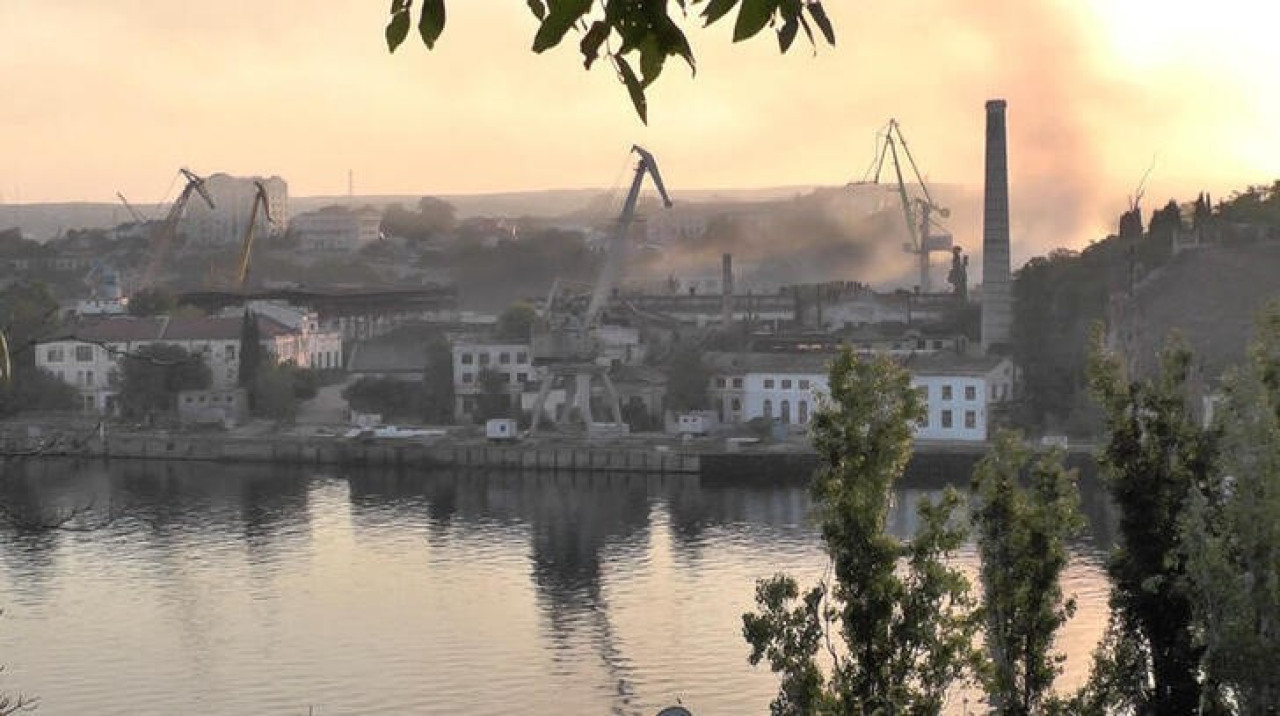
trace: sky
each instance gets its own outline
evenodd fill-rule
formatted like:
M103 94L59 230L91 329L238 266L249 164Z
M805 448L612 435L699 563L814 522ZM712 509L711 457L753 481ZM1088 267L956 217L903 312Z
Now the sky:
M447 30L433 52L422 47L415 34L392 56L382 38L387 3L376 0L225 0L195 3L154 0L0 0L0 193L5 201L114 201L117 190L137 202L160 202L172 188L177 169L284 176L293 195L345 194L350 170L358 194L450 194L617 185L631 144L642 143L657 156L670 190L840 184L862 178L874 152L876 130L896 116L930 182L981 184L984 102L997 96L1008 100L1013 228L1062 246L1081 245L1113 220L1150 166L1146 205L1210 190L1216 195L1280 177L1280 43L1266 35L1280 20L1280 6L1255 0L1219 0L1210 6L1175 0L904 0L827 0L838 45L811 50L801 39L785 57L768 35L735 45L729 21L704 29L692 16L684 23L699 63L696 77L674 60L650 92L650 126L643 126L605 63L584 72L574 39L540 56L529 51L537 23L520 0L451 0Z

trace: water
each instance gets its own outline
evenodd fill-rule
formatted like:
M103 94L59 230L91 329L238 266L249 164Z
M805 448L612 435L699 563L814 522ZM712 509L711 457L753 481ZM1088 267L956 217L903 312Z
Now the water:
M87 522L112 521L87 533L0 529L0 661L7 665L0 688L40 696L40 714L368 714L653 714L679 697L696 715L766 713L777 683L767 669L748 666L739 617L751 607L754 580L786 569L806 584L820 578L827 565L810 522L804 484L734 485L681 477L407 474L384 471L344 475L278 468L119 461L111 463L31 463L7 468L0 492L10 511L31 517L91 504ZM1092 489L1084 494L1092 529L1076 546L1067 581L1081 608L1063 632L1068 686L1082 680L1106 614L1101 548L1110 541L1105 503ZM892 529L906 535L914 524L908 504L927 491L908 489L900 493ZM970 570L976 559L969 550L957 558Z

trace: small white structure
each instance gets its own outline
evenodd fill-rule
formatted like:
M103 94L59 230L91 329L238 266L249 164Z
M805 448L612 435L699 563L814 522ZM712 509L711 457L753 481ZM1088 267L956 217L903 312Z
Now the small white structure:
M712 432L718 425L717 414L713 411L694 411L680 414L677 419L676 429L678 434L704 436Z
M491 419L486 422L486 438L492 441L510 441L518 439L518 428L516 420L507 418L502 418L498 419Z

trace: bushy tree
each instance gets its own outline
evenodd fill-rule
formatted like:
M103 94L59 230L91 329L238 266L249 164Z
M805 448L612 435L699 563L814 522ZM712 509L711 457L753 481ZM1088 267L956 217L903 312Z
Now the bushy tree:
M537 311L532 305L521 300L511 305L499 315L495 331L496 336L501 339L528 342L531 338L532 327L537 318Z
M48 372L37 369L35 361L35 347L37 342L52 335L59 326L57 315L58 304L45 284L25 281L11 285L0 293L0 398L0 417L28 410L65 410L77 407L77 392Z
M1063 453L1058 449L1033 460L1019 433L1003 431L997 435L994 446L974 471L972 520L976 528L983 590L984 642L988 663L984 678L989 701L998 714L1025 716L1043 713L1052 698L1052 686L1065 657L1053 650L1055 635L1075 610L1074 597L1064 597L1060 579L1069 561L1067 540L1084 527L1074 473L1063 468ZM1030 485L1023 486L1024 475Z
M252 311L246 309L243 314L240 332L240 352L238 368L238 385L247 388L252 388L264 358L261 342L260 330L256 316Z
M131 316L149 316L170 314L177 306L177 297L175 293L167 288L158 287L142 289L133 293L129 298L128 310Z
M1121 694L1129 707L1145 713L1171 714L1194 713L1201 707L1202 685L1200 663L1203 648L1195 636L1194 597L1189 583L1180 526L1196 493L1206 494L1216 450L1213 434L1198 425L1188 386L1192 364L1191 353L1175 338L1162 351L1159 375L1146 379L1127 376L1119 358L1104 351L1100 327L1095 332L1090 369L1091 389L1104 408L1106 429L1100 464L1105 485L1120 513L1119 540L1108 565L1117 651L1139 661L1120 670L1127 673L1142 672L1147 678L1123 680L1134 692Z
M476 418L478 422L483 423L490 419L514 417L510 393L508 387L508 379L505 373L489 368L485 368L478 373L476 380L480 390L477 400Z
M710 372L702 362L701 352L695 345L685 344L676 349L666 367L667 382L667 392L666 403L669 408L676 411L700 410L709 407L708 391Z
M132 417L141 417L149 414L172 412L175 407L176 396L180 391L206 389L211 383L211 371L201 355L191 353L181 346L173 344L153 344L141 347L123 358L120 379L120 403L123 414Z
M1216 418L1222 432L1221 456L1208 494L1193 492L1181 524L1189 578L1204 651L1203 664L1209 683L1219 686L1241 714L1273 714L1280 703L1280 307L1272 305L1264 315L1248 361L1226 379L1224 399Z
M781 574L756 584L757 612L743 615L744 636L751 646L750 663L766 660L781 677L780 691L770 706L773 714L846 714L939 713L948 688L972 668L978 656L972 644L977 625L968 580L946 561L965 541L965 531L956 525L955 512L962 500L951 489L936 503L922 499L917 508L921 523L915 535L904 542L886 531L894 481L900 479L912 452L913 426L925 413L907 372L885 357L863 360L846 350L833 361L830 379L831 399L814 414L813 439L822 463L811 485L824 546L832 562L834 583L820 583L802 594L795 579Z
M256 416L278 421L292 421L296 415L298 403L295 375L300 371L292 365L281 365L267 360L254 373L250 387L252 412Z

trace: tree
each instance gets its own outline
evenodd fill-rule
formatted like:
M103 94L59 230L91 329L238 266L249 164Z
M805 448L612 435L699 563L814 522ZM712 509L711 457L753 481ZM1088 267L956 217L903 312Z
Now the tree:
M1060 449L1040 457L1033 463L1019 433L1004 431L998 434L994 446L974 470L972 520L976 528L983 590L984 642L989 664L986 675L986 691L998 714L1028 716L1044 712L1064 656L1053 652L1055 633L1075 611L1074 598L1064 598L1060 580L1068 562L1067 540L1084 527L1074 473L1065 470ZM1029 473L1030 486L1021 486L1022 475Z
M129 315L140 316L166 315L177 307L177 296L171 290L161 287L141 289L130 296L128 307Z
M694 345L683 345L675 351L667 367L667 377L668 381L666 403L673 411L704 410L709 404L707 391L711 373L702 363L700 351Z
M299 370L291 365L283 365L268 361L259 366L253 377L250 387L251 395L251 407L254 415L277 421L291 421L296 416L298 401L295 375Z
M601 57L607 57L628 93L640 120L647 122L646 89L659 77L668 57L679 57L695 70L692 47L671 14L667 2L639 2L619 0L528 0L527 5L540 24L531 48L536 54L558 45L573 27L583 33L579 46L587 70ZM834 29L819 0L675 0L682 14L700 8L705 25L716 23L738 7L733 36L735 42L751 38L767 26L775 28L781 52L788 51L801 28L813 45L815 25L829 45L835 43ZM433 48L446 24L446 0L421 0L417 28L425 47ZM384 36L392 53L406 40L413 20L413 0L393 0ZM632 63L637 60L640 70L638 75Z
M178 391L207 389L211 381L211 372L201 355L189 353L185 348L174 344L153 344L141 347L123 358L120 389L120 401L123 414L133 417L140 417L153 413L173 411Z
M454 406L453 359L450 345L443 333L436 331L427 336L426 355L422 385L422 404L419 414L429 424L449 424L453 422Z
M56 330L59 324L57 318L58 304L44 283L23 281L12 285L0 292L0 370L0 416L7 416L26 410L64 410L76 407L78 397L75 390L46 371L36 369L34 348L37 342L47 337Z
M1193 491L1180 527L1194 603L1204 647L1203 664L1208 683L1219 685L1242 714L1273 714L1280 701L1280 565L1280 306L1271 306L1264 314L1247 362L1225 379L1225 396L1216 422L1222 431L1221 456L1208 494Z
M342 396L354 411L381 414L385 420L400 419L414 419L422 413L422 394L420 389L408 382L391 378L362 377L343 389Z
M1119 543L1107 565L1112 584L1111 603L1120 651L1137 659L1148 679L1127 682L1137 691L1121 695L1129 706L1145 713L1197 713L1202 694L1200 659L1204 648L1196 642L1193 603L1180 529L1193 495L1206 492L1215 455L1215 435L1197 425L1188 390L1192 359L1184 345L1174 338L1162 352L1159 374L1146 380L1128 377L1119 358L1104 351L1100 326L1095 331L1090 370L1091 389L1104 409L1106 429L1100 464L1107 489L1120 512Z
M531 338L532 327L538 316L535 308L527 302L521 301L511 305L499 315L495 331L496 336L501 339L528 342Z
M821 583L801 596L795 579L783 574L757 583L757 612L743 615L744 636L752 648L749 660L753 665L765 658L783 680L771 708L773 714L939 713L948 688L974 666L978 655L972 644L977 625L967 579L945 560L964 543L965 532L953 519L961 498L951 489L936 503L923 499L917 506L921 526L911 540L902 541L885 531L894 482L901 476L911 455L914 424L924 416L923 407L906 371L887 358L860 359L847 350L834 359L830 379L831 399L814 415L813 436L821 462L811 489L825 549L832 560L834 584ZM832 643L834 630L844 642L838 650ZM831 666L825 673L819 662L819 651Z
M490 419L513 417L511 395L508 389L508 378L506 374L490 368L484 368L477 375L477 383L481 389L477 399L476 417L478 422L483 423Z
M240 335L240 358L238 368L237 384L241 387L250 388L254 385L256 376L263 361L263 353L261 345L260 328L255 314L246 308L243 314Z

